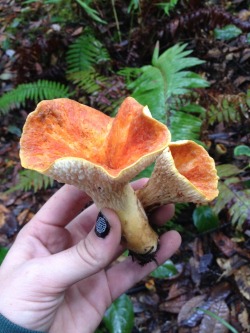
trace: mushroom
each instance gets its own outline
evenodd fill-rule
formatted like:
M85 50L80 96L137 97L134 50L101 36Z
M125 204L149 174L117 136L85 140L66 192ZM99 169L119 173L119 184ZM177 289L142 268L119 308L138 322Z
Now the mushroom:
M25 124L20 142L20 156L22 166L50 176L60 182L73 185L84 191L92 198L98 209L109 208L114 210L118 215L122 225L122 233L128 249L140 256L154 255L158 247L158 236L149 224L147 216L133 189L129 183L132 178L156 159L168 145L170 141L170 133L166 126L152 118L148 109L129 96L123 102L116 117L112 118L101 112L72 100L62 98L53 100L46 100L39 103L35 111L29 114Z
M167 148L163 152L156 160L155 166L152 174L146 185L141 189L137 191L137 195L143 206L146 211L150 211L158 206L170 203L190 202L204 204L214 199L218 194L218 177L214 161L203 147L192 141L188 140L181 140L176 142L171 142Z

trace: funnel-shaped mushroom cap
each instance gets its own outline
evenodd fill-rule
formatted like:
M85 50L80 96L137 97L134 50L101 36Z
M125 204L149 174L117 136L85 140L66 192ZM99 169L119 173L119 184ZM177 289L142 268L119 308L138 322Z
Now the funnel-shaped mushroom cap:
M214 161L208 154L206 150L201 146L192 141L183 140L183 141L172 142L157 159L153 173L145 187L137 192L137 194L145 209L151 209L159 205L170 203L184 202L205 203L211 201L218 195L218 191L217 187L218 183L218 178L215 166Z
M68 99L58 99L40 102L35 111L28 116L23 132L20 143L21 148L20 155L22 166L26 168L35 170L48 175L61 182L73 185L85 191L93 200L99 209L106 207L115 210L121 221L123 235L130 250L136 253L143 254L155 253L158 247L158 236L149 225L147 217L143 208L132 188L128 183L137 174L156 159L168 145L170 140L170 133L166 126L152 118L148 108L141 105L132 98L128 97L122 104L116 118L111 118L96 110Z
M29 169L33 169L42 173L50 174L61 182L68 182L67 175L71 173L70 179L71 183L78 183L83 173L88 173L88 168L97 167L99 171L105 173L107 177L114 178L124 181L128 181L153 161L166 147L170 140L170 133L165 126L151 117L149 111L132 98L128 97L122 104L116 118L112 118L92 108L69 99L59 99L44 101L38 104L36 110L29 115L24 127L20 143L21 147L20 154L22 166ZM76 178L73 182L72 176L74 172ZM52 170L56 168L56 173Z

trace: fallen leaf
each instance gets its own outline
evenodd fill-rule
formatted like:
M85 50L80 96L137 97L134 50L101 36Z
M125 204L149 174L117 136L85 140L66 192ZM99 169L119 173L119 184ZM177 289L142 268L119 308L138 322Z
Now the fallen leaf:
M248 82L250 81L250 76L239 76L235 81L234 79L234 84L237 88L238 87L243 84L243 83Z
M77 28L77 29L73 31L71 35L74 36L80 35L82 33L83 29L83 27L81 27Z
M210 298L216 301L221 300L223 300L227 298L232 291L231 285L226 281L224 281L217 284L211 289Z
M12 212L5 214L3 219L2 223L3 222L2 226L0 223L0 233L5 234L9 238L13 237L17 232L19 230L19 226L17 220L15 216ZM0 215L0 221L1 219L1 213Z
M167 300L171 300L176 298L182 295L187 294L190 292L190 287L189 282L188 280L184 280L184 282L182 281L175 283L173 283L170 287L168 295Z
M234 277L237 285L242 295L248 300L250 300L250 267L247 265L245 265L241 267L235 272L234 273Z
M246 330L243 332L250 332L249 317L249 315L246 307L244 303L239 298L234 301L235 302L230 302L230 321L232 325L236 328L237 332L242 332L244 328Z
M239 312L238 319L239 321L245 331L246 332L250 332L250 326L249 324L250 320L248 312L245 306L243 310L240 314Z
M190 268L191 272L191 276L192 280L195 284L197 286L199 286L200 285L201 275L199 271L199 262L195 257L191 257L189 260Z
M185 303L181 309L177 320L179 325L182 326L195 327L201 319L203 317L203 313L199 312L201 311L196 310L196 308L201 307L207 309L211 303L211 300L210 302L206 301L207 297L207 295L203 294L204 295L195 296Z
M208 314L205 314L200 326L200 330L199 333L212 333L210 332L217 333L227 333L228 329L222 322ZM220 302L215 302L210 306L209 311L210 311L221 319L222 319L227 322L228 322L229 318L229 309L227 305L224 301L218 301Z
M27 209L24 209L17 217L18 222L20 226L22 226L27 223L27 222L31 220L31 219L34 215L35 214L29 211L31 210Z
M159 301L159 295L157 293L153 292L152 292L149 294L143 295L139 297L139 301L142 303L151 307L156 307L158 305Z
M223 252L223 254L227 256L227 257L231 257L232 255L236 253L237 244L235 243L229 238L222 233L221 232L217 232L212 235L213 240L218 248Z
M167 301L163 302L165 303L160 304L159 309L160 311L164 311L169 313L178 314L183 306L185 305L188 299L188 295L187 294L183 294L174 299Z
M199 333L199 327L192 327L194 328L186 327L181 327L178 329L178 333Z
M235 255L228 259L222 258L217 258L217 263L223 271L223 273L220 279L223 277L228 276L230 276L236 272L239 268L247 263L247 261L236 254L237 255Z
M1 229L4 225L6 222L7 215L9 212L9 210L4 205L0 204L0 231Z

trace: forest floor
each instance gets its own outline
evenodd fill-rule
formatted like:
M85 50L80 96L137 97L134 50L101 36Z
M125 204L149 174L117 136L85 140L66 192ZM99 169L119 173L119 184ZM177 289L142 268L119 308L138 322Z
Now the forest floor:
M237 333L250 332L250 211L239 229L232 224L230 212L233 202L229 202L219 214L220 226L213 231L198 233L193 223L192 217L193 205L188 206L171 224L175 229L180 230L183 240L182 246L172 259L179 273L167 278L157 278L150 276L132 289L128 291L134 306L135 319L133 332L146 332L157 333L164 332L195 333L228 332L225 322L230 323ZM235 104L240 104L242 99L250 90L250 9L248 1L207 1L207 6L201 5L199 1L192 1L184 14L184 5L180 4L166 20L165 30L161 32L155 21L151 22L153 29L157 29L162 47L166 48L178 42L186 42L193 51L193 55L206 62L199 68L199 73L211 83L205 92L200 92L199 102L205 109L213 99L220 103L222 95ZM44 14L41 2L34 3L32 9L44 15L29 21L27 16L24 21L21 2L4 0L0 4L0 81L0 95L22 83L31 82L38 79L54 79L65 84L65 77L61 74L65 69L65 64L62 59L71 40L82 32L83 26L80 22L66 25L62 23L47 24L50 18ZM7 250L13 242L18 232L61 185L56 184L48 189L6 192L18 183L21 168L19 156L19 140L22 127L29 112L33 110L35 104L31 100L25 105L0 117L0 247ZM233 158L233 148L243 144L249 146L250 136L249 108L250 100L244 101L248 106L248 117L244 112L244 117L228 120L221 110L221 119L201 133L201 139L210 143L211 148L209 152L214 158L217 164L227 163L243 170L247 164L247 157ZM121 66L121 58L126 58L127 64L137 66L147 63L146 30L143 36L137 35L137 43L127 51L122 43L110 46L110 50L116 60L116 66ZM236 26L243 32L234 38L215 38L213 32L215 28L223 26L223 22ZM246 168L240 179L249 186L249 169ZM208 310L217 315L217 319L196 309L197 308ZM41 57L43 51L50 54L49 59L43 61ZM140 46L145 48L143 56L138 51ZM34 37L39 29L43 32L38 38ZM57 38L52 41L49 34L56 34Z

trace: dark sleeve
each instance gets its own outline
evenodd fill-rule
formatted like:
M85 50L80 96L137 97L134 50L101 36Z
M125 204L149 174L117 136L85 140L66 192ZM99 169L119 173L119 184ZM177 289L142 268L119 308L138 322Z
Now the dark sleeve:
M0 333L43 333L45 332L34 331L21 327L13 323L6 318L2 315L0 313Z

